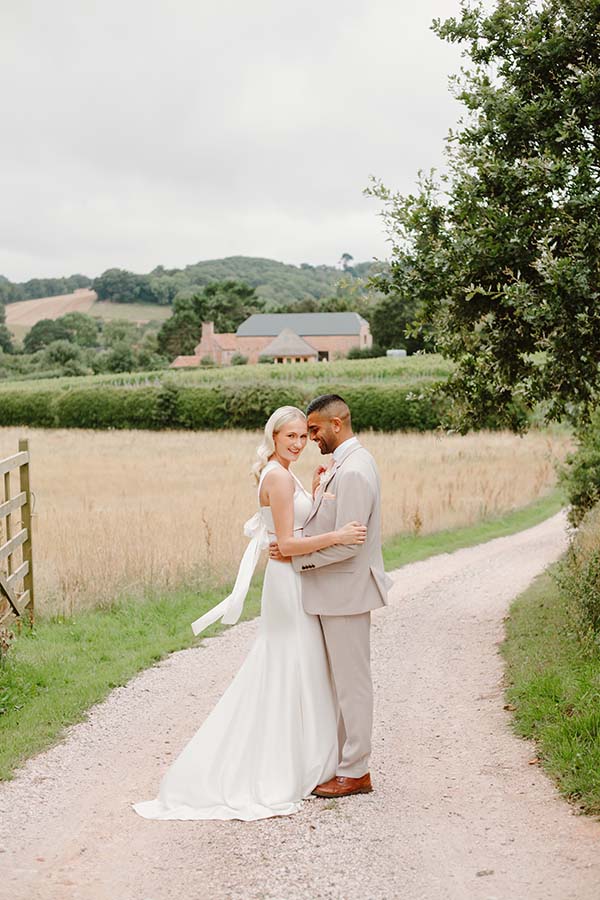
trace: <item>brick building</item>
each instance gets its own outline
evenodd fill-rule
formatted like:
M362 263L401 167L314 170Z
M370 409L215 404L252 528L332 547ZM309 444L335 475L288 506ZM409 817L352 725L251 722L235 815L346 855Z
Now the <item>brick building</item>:
M170 366L174 368L198 366L203 357L210 356L217 365L229 365L235 352L247 356L249 363L257 363L260 356L270 356L279 362L316 360L325 361L344 356L354 347L362 349L372 346L372 338L368 322L357 313L347 312L330 313L254 314L240 325L235 334L216 334L212 323L203 323L201 342L196 346L194 356L178 356Z

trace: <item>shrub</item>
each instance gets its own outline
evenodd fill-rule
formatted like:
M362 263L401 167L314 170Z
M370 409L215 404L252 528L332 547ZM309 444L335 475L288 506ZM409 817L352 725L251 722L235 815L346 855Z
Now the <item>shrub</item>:
M25 390L21 391L4 391L0 397L0 426L11 426L28 425L32 427L53 427L57 425L53 401L55 396L53 392L38 390Z
M564 559L558 568L555 578L566 601L569 621L572 626L581 645L588 652L600 652L600 505L597 505L585 515Z
M368 359L386 356L386 350L382 347L374 343L371 347L354 347L349 350L346 359Z
M242 354L238 353L234 353L231 359L231 365L246 365L248 362L248 357Z
M560 482L566 489L570 504L569 519L572 525L578 526L587 511L600 501L600 409L592 415L589 426L578 434L579 445L576 451L568 456L565 463L560 472Z
M270 415L276 408L287 405L293 405L302 409L308 404L309 395L297 385L273 385L263 382L257 382L253 384L248 384L226 387L223 391L228 427L257 428L262 428Z
M27 389L0 391L0 425L28 425L45 427L162 429L169 428L203 429L238 428L262 428L269 415L279 406L294 405L303 409L316 393L341 392L350 405L356 430L370 429L386 431L403 430L427 430L436 428L442 420L443 403L428 386L419 392L385 381L368 385L335 383L314 385L306 382L257 380L240 383L229 381L200 383L188 386L171 380L144 384L129 380L122 384L97 382L84 387L65 383L36 391Z
M432 389L423 389L419 392L389 384L357 385L344 386L338 385L320 386L320 393L341 393L351 409L353 427L358 431L371 428L382 431L411 430L423 431L435 429L441 424L444 410L444 402L433 393Z
M209 386L200 385L196 387L183 387L178 389L176 403L176 421L180 427L196 430L215 429L227 427L227 414L223 395L220 389Z

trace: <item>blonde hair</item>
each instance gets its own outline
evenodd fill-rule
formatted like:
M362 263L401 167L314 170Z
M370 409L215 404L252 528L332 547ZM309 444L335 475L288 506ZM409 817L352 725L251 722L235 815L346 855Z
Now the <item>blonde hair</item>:
M251 470L255 477L257 482L260 480L260 475L275 450L274 438L274 434L278 433L285 424L297 418L306 419L305 413L299 409L293 406L284 406L275 410L271 415L265 424L263 440L257 449L257 458Z

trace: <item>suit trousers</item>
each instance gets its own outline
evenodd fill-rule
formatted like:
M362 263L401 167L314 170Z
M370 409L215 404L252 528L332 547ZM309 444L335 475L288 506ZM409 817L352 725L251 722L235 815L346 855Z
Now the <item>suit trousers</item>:
M370 633L371 613L367 613L334 616L320 615L320 619L339 708L338 728L339 738L339 763L335 775L357 778L369 771L373 714L373 692L370 663Z

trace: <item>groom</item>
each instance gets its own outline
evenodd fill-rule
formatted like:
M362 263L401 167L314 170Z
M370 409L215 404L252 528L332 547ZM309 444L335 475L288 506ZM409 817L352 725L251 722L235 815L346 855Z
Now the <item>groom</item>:
M329 394L315 398L306 409L309 438L317 443L322 454L333 454L331 466L322 472L319 484L316 480L313 508L304 526L304 535L309 536L335 530L355 519L368 527L365 544L346 546L338 545L306 555L291 558L294 569L302 574L302 596L305 611L320 617L339 709L340 757L335 777L316 787L313 794L331 798L372 791L369 767L373 711L373 692L370 667L370 611L387 604L387 592L392 583L384 570L381 548L380 480L374 459L353 434L349 407L339 395ZM270 550L271 558L282 559L275 543Z

